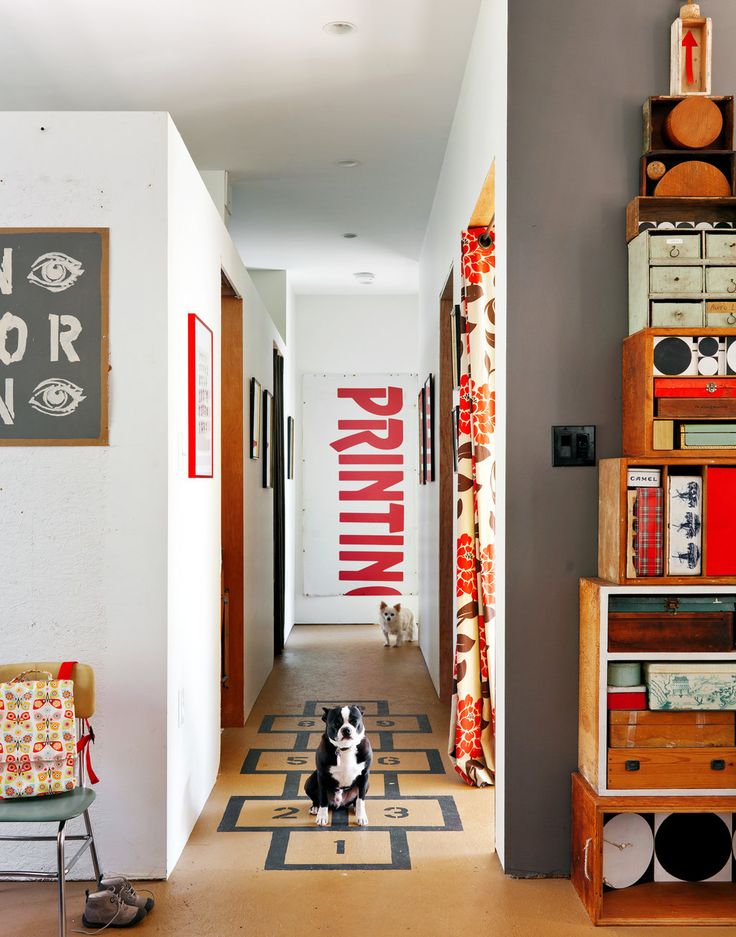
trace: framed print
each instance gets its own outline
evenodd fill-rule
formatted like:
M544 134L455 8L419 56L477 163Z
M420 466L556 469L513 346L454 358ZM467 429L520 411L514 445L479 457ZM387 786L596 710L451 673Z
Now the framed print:
M193 312L188 315L188 374L189 478L213 478L213 333L205 323Z
M459 405L453 408L451 415L452 423L452 439L453 461L453 471L456 475L459 470Z
M260 383L254 378L250 378L250 383L249 434L250 432L249 454L250 458L254 460L260 458L261 438L261 412L262 390Z
M453 388L458 388L460 385L461 371L462 345L462 315L460 305L455 305L450 314L452 372Z
M423 386L419 393L417 405L418 423L418 459L419 481L420 485L426 484L426 460L425 456L426 448L425 417L425 391Z
M0 446L99 446L108 444L108 310L109 230L105 228L0 228Z
M268 390L263 390L262 419L263 474L262 486L265 488L273 488L273 463L272 440L273 416L273 396Z
M294 460L295 456L294 452L295 434L295 427L294 418L290 417L287 417L287 479L294 479Z
M431 373L427 378L424 385L424 429L425 459L425 482L435 482L434 421L434 378Z

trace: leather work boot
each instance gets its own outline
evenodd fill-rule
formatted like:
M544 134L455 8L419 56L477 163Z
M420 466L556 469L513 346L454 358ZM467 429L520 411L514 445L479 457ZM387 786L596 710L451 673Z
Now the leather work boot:
M116 877L108 877L102 878L99 884L101 890L109 890L120 896L125 904L135 907L144 909L148 914L153 908L155 903L153 898L139 895L127 878L120 876Z
M87 892L85 908L82 919L83 925L88 928L121 928L133 926L147 916L144 909L126 904L119 895L109 889L92 893Z

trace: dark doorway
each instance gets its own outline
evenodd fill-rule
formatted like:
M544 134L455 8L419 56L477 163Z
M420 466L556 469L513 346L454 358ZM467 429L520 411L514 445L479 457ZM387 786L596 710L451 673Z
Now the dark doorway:
M273 489L274 559L274 656L281 655L284 645L285 615L285 464L284 435L284 360L278 349L273 351L274 398L273 423Z
M453 272L451 271L440 297L439 310L440 355L437 401L439 434L438 461L439 493L439 557L438 574L439 596L439 663L440 699L448 704L452 697L454 634L453 606L455 586L454 579L454 544L453 539L454 477L452 432L453 380L451 326L451 315L453 307Z
M221 603L221 641L222 657L221 710L222 726L242 726L244 722L244 517L243 482L244 437L243 414L243 301L222 274L221 351L221 540L222 544Z

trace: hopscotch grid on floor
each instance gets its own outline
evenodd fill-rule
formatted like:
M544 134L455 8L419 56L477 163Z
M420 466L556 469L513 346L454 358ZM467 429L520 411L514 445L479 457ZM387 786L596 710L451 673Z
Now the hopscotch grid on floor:
M362 700L368 735L380 745L374 752L372 771L383 780L384 796L368 796L368 806L372 822L365 828L350 823L351 813L348 809L331 810L329 825L319 828L308 811L310 805L303 793L303 782L314 766L310 740L320 733L322 706L343 705L338 701L306 701L303 713L265 715L258 731L262 734L288 734L294 737L293 747L280 749L250 749L241 768L241 775L284 775L284 784L281 795L238 795L230 798L217 832L234 833L271 833L271 839L264 870L411 870L411 861L407 832L457 832L463 829L454 798L449 795L401 796L400 774L441 775L446 774L440 751L427 748L394 748L394 734L432 734L431 724L425 714L391 714L388 700Z

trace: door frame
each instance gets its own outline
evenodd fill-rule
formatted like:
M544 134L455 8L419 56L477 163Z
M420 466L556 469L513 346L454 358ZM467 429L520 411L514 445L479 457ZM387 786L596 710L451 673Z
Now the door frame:
M438 521L439 539L438 564L439 676L439 696L442 703L450 703L453 691L454 646L455 634L454 608L455 592L454 503L454 476L452 431L453 381L451 327L451 316L454 300L454 268L451 269L439 298L439 365L437 398L438 452L438 475L439 481L438 504Z

